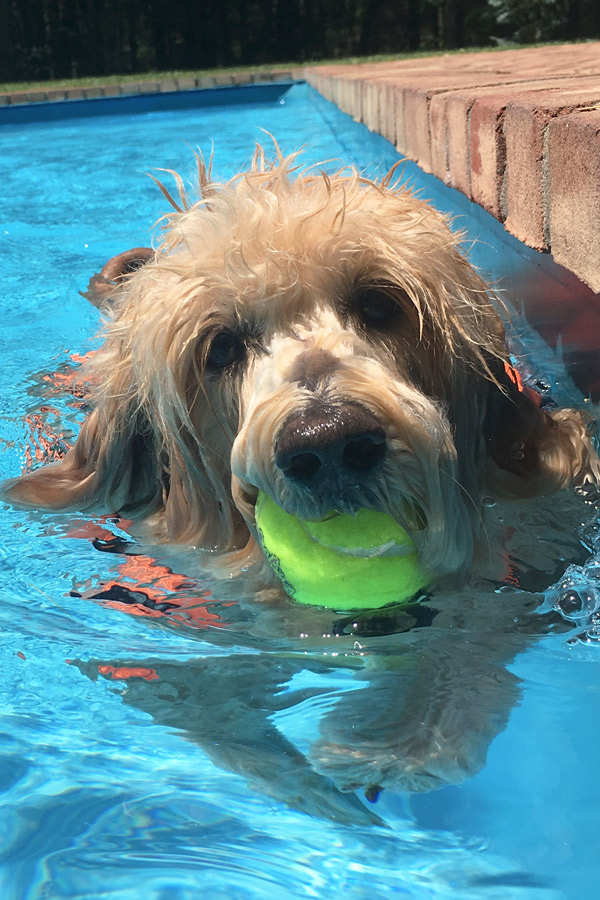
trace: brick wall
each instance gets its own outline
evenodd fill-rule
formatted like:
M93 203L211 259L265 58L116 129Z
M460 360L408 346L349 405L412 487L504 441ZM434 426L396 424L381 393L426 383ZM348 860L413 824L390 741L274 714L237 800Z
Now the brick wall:
M466 53L372 64L309 67L304 77L327 98L356 119L386 137L403 154L492 213L518 239L539 251L551 251L555 259L595 290L600 292L600 43L591 43L506 51Z

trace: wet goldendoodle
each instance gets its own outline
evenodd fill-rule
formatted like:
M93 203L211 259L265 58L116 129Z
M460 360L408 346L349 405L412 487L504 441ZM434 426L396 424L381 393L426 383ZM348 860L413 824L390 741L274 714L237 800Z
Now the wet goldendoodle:
M222 184L211 181L210 168L199 163L201 199L191 203L183 190L164 221L164 235L156 251L138 250L114 259L91 283L90 298L106 302L105 342L88 365L87 377L93 385L93 408L74 447L63 459L14 480L5 487L6 499L33 507L129 511L150 523L159 537L227 553L231 569L261 560L255 537L254 508L258 490L270 493L285 510L308 519L364 507L388 512L410 532L432 579L468 568L481 532L481 497L519 498L552 492L599 477L600 467L581 412L541 410L509 365L503 326L488 288L459 251L459 240L439 213L401 184L393 170L378 183L347 169L333 175L300 168L296 156L267 161L260 147L249 170Z

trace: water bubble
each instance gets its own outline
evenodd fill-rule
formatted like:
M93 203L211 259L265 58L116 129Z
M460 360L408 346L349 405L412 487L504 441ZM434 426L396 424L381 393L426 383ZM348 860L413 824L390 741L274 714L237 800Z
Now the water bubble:
M600 492L597 486L590 482L585 482L584 484L575 488L575 493L579 496L589 505L596 507L600 500Z
M566 619L577 622L589 618L600 609L600 590L594 586L578 584L561 589L553 593L553 607Z
M591 549L596 552L600 552L600 521L597 520L592 523L582 530L582 537L585 542L590 545Z
M586 627L584 631L576 637L580 640L580 641L598 646L600 646L600 617L598 613L596 613L591 618L590 622L585 623Z
M597 579L600 583L600 560L595 559L585 564L584 568L586 576L591 579Z

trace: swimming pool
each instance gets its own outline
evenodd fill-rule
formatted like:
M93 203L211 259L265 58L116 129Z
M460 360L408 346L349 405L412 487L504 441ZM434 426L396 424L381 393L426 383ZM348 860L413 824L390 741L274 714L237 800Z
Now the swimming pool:
M237 585L181 584L162 561L138 558L134 573L119 553L100 552L121 533L118 521L89 523L76 517L3 511L0 522L2 658L0 776L0 895L3 899L188 900L195 898L329 897L370 898L394 893L411 898L592 898L596 896L595 835L600 797L595 773L600 647L575 637L584 629L551 613L541 591L557 581L570 561L587 566L583 575L594 585L594 509L577 499L562 498L534 505L526 523L533 541L513 551L534 561L520 573L521 586L472 584L457 596L437 597L440 615L412 630L416 610L387 623L365 621L359 633L317 611L261 607ZM286 153L305 143L307 160L341 159L381 175L397 160L393 147L352 122L302 84L273 97L230 91L218 106L152 111L132 105L127 113L4 124L0 127L2 182L2 354L0 478L15 475L28 458L51 455L76 430L82 409L62 388L75 358L92 348L98 313L77 294L108 257L131 246L148 244L148 228L164 211L164 199L143 173L157 166L192 174L190 146L215 147L215 170L226 178L247 164L255 140L266 140L260 127L276 135ZM425 709L434 709L437 695L464 738L463 770L487 761L478 774L429 794L411 795L395 788L394 760L410 740ZM475 261L495 278L519 271L523 282L554 277L489 218L409 165L406 172L442 210L465 214ZM515 344L532 379L545 383L558 404L584 402L559 360L517 316ZM108 585L146 584L149 602L124 602ZM587 548L581 546L577 525L585 520ZM453 684L462 708L451 707ZM341 791L355 780L363 790Z

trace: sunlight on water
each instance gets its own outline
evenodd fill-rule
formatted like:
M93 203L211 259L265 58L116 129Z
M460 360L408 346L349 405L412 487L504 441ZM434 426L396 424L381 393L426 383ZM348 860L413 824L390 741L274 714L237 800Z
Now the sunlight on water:
M166 900L345 897L358 900L395 894L417 900L552 900L596 897L595 828L600 800L596 771L600 569L596 498L565 496L535 503L517 520L508 505L490 504L490 533L502 535L507 555L506 578L431 597L421 605L354 619L281 602L261 605L245 586L177 576L165 559L101 550L129 539L124 522L3 510L0 522L0 627L3 639L0 690L0 897L4 900ZM308 161L338 159L381 175L397 160L393 147L348 119L304 86L297 85L270 102L134 114L16 125L0 124L3 196L0 229L1 296L0 477L57 454L72 441L84 412L81 399L65 390L98 325L98 313L77 294L111 254L150 242L150 227L164 210L164 200L144 173L161 166L192 175L190 146L215 151L215 171L226 178L246 165L262 128L276 135L287 153L306 143ZM530 372L560 404L584 401L550 349L515 315L514 349ZM473 258L496 279L510 266L534 266L493 222L475 214L460 223L479 239ZM407 174L445 211L463 212L469 204L407 164ZM403 789L425 778L434 791L412 794Z

